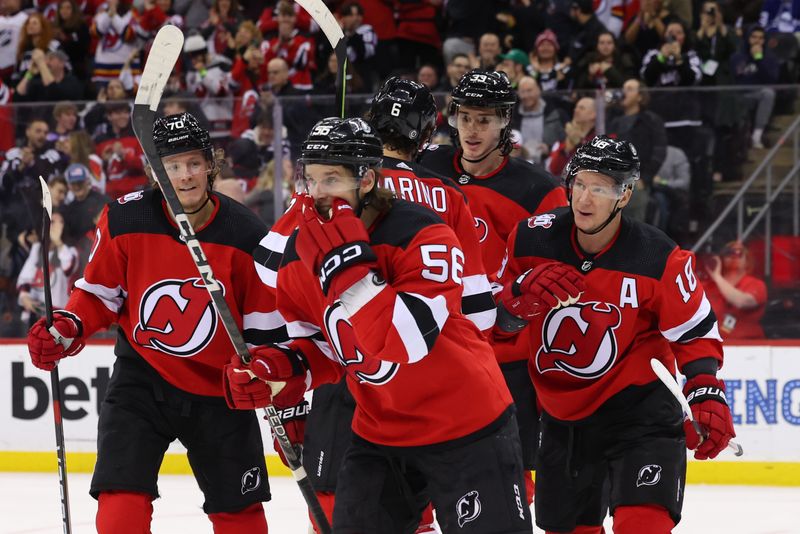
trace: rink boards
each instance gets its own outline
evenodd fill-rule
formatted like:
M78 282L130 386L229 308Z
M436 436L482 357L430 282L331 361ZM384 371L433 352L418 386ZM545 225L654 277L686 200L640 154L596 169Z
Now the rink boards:
M719 375L725 379L739 442L745 449L745 455L740 459L725 451L713 462L689 462L688 482L696 483L800 486L800 341L728 345L725 349L725 366ZM0 398L4 399L0 418L0 471L50 471L56 468L54 428L49 392L49 375L30 365L25 345L15 341L0 342ZM62 408L69 472L91 472L94 467L97 418L100 396L106 387L114 360L112 344L103 343L88 345L79 356L65 360L59 366L64 392ZM161 470L165 473L189 473L188 463L179 444L172 444ZM263 422L262 427L269 472L274 475L289 473L272 450L268 426Z

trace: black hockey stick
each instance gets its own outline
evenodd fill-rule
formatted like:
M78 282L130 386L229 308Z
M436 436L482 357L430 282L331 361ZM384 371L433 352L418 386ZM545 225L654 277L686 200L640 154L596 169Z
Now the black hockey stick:
M348 62L347 53L347 41L338 22L322 0L296 0L296 2L308 12L326 36L337 58L338 68L336 82L336 108L341 119L345 117L346 75Z
M62 415L61 410L61 393L58 367L56 365L50 373L58 464L63 528L64 534L72 534L68 491L65 447ZM51 294L49 264L50 226L50 221L52 214L52 201L48 186L44 179L40 175L39 179L42 191L42 228L40 244L46 325L49 331L52 327L53 321L53 311Z
M132 117L133 129L152 169L153 175L164 196L182 237L190 252L225 329L237 354L245 364L250 364L251 356L224 297L223 290L216 278L163 166L153 139L153 128L160 99L167 81L182 50L184 37L180 29L172 25L165 25L157 33L146 62L135 99ZM330 534L330 526L304 469L300 456L288 437L280 417L271 404L266 408L267 420L281 448L288 465L313 516L322 533ZM275 395L284 385L270 384Z

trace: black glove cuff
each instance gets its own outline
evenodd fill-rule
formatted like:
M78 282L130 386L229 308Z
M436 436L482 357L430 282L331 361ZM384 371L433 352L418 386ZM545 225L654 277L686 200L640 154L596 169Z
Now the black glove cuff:
M302 420L306 418L310 410L310 404L305 399L297 405L280 409L276 408L276 412L283 423L286 423L295 420Z
M690 405L709 401L713 401L728 405L724 389L720 386L708 385L700 385L698 386L693 386L687 395L687 400Z
M497 306L497 315L496 326L505 332L511 333L515 333L523 329L528 325L528 321L514 315L506 309L502 303Z
M319 279L322 286L323 293L327 295L331 282L336 275L348 268L358 264L377 261L377 258L374 252L366 241L359 241L357 242L348 243L330 251L325 257L320 267Z

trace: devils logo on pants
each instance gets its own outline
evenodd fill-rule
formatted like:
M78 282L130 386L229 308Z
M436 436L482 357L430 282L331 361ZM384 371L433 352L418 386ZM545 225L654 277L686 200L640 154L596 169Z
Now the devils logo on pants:
M139 345L175 356L186 357L194 355L206 347L215 334L218 321L216 312L212 305L210 297L201 279L191 278L184 280L163 280L149 287L143 294L139 308L139 321L134 330L133 339Z
M621 324L621 313L617 307L609 303L592 302L577 304L552 311L545 320L542 331L542 345L537 354L536 361L538 372L562 371L581 379L594 379L604 374L611 368L617 357L618 347L614 330Z

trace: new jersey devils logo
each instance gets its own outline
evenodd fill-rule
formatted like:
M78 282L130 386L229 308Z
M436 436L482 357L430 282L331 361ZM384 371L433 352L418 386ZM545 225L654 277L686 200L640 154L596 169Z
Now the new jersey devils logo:
M474 520L481 514L482 508L478 491L473 490L467 493L460 498L456 504L459 528L463 528L465 524Z
M662 467L656 464L650 464L642 467L638 472L636 486L638 487L643 486L653 486L659 483L661 477Z
M194 355L206 347L216 332L218 319L205 286L198 277L182 280L163 280L153 285L144 292L139 305L139 321L134 330L133 339L139 345L175 356L186 357Z
M476 231L479 238L479 242L483 242L487 239L489 231L488 225L482 218L474 217Z
M543 343L536 356L537 370L541 373L560 370L578 378L587 379L594 379L606 373L616 360L618 349L614 330L621 324L621 313L617 307L609 303L591 302L577 304L550 312L543 325Z
M251 491L255 491L260 485L261 482L260 469L259 467L253 467L247 471L242 475L241 482L241 491L242 495L243 495Z
M399 369L399 364L377 359L366 359L358 346L354 331L340 302L337 301L325 311L325 326L326 332L340 362L345 366L346 372L360 382L375 385L382 385L388 383L395 375Z

